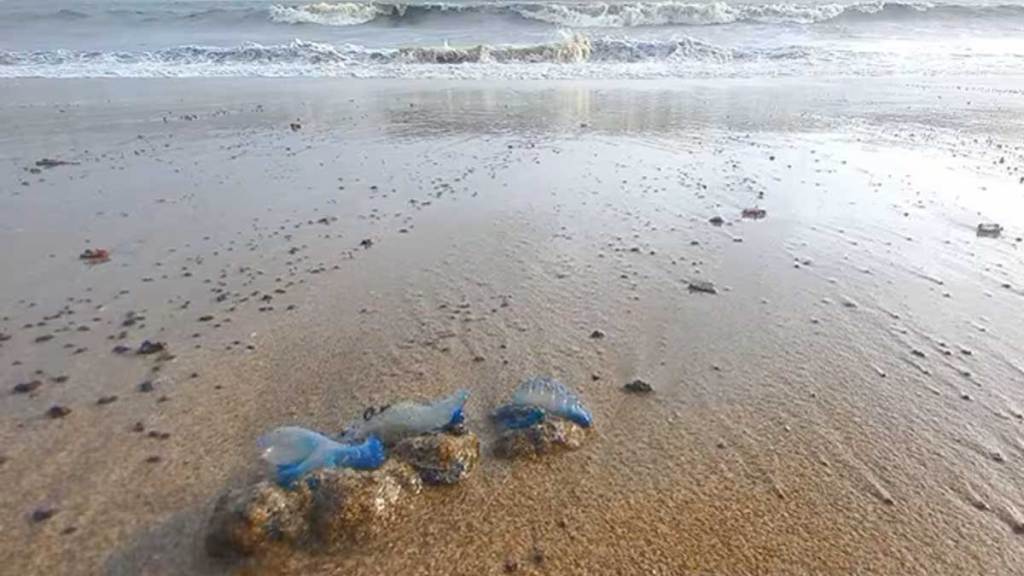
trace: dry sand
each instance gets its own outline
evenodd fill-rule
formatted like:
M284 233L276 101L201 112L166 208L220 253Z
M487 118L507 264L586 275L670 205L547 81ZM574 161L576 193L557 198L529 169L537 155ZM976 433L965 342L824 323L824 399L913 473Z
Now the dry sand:
M1024 265L1019 237L1024 234L1024 81L965 81L763 82L509 83L210 80L2 81L0 147L0 332L11 337L0 344L0 561L9 574L199 574L235 571L295 574L737 574L1024 574ZM297 423L331 432L372 404L437 395L470 387L469 424L484 436L486 457L477 473L461 486L429 492L388 537L367 548L277 558L244 566L211 562L202 550L203 524L218 493L261 476L253 439L271 426ZM581 451L512 465L489 456L493 435L485 417L522 377L551 374L577 388L595 414L596 433ZM173 359L112 354L115 344L136 347L144 339L166 342ZM638 376L656 387L652 396L627 395L620 387ZM87 247L110 249L111 261L89 266L77 257ZM983 220L1007 227L1001 239L978 238L973 228ZM718 294L690 292L691 280L711 280ZM77 163L29 171L44 156ZM9 394L15 383L41 381L31 394ZM741 210L766 208L764 220L741 219ZM62 419L45 416L55 403L71 409ZM32 512L47 506L56 514L34 522Z

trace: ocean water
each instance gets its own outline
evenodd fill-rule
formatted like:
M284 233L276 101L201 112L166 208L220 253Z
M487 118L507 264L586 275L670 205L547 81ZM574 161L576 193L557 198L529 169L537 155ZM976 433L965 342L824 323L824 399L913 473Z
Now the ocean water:
M105 77L296 76L484 78L591 78L939 75L1007 75L1024 73L1024 0L925 2L734 2L712 1L575 2L464 1L391 3L377 2L274 3L263 0L0 0L0 77Z

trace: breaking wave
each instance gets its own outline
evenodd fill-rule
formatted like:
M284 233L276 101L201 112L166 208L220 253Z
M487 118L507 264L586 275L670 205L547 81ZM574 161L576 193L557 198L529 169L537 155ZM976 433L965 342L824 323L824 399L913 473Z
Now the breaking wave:
M43 75L49 70L76 68L117 77L119 70L144 71L148 69L159 75L159 70L186 72L190 69L198 75L204 69L214 72L218 69L242 70L260 67L270 71L292 69L300 75L310 67L385 64L548 63L565 64L592 62L618 62L625 63L672 60L692 60L714 62L756 58L802 58L808 56L804 51L791 49L780 51L744 51L725 48L687 37L664 40L644 40L610 37L591 38L582 34L565 33L560 41L521 45L495 45L382 48L373 49L351 44L339 45L298 40L279 45L248 43L235 47L183 46L147 52L112 52L60 50L25 52L0 51L0 76L14 76L13 72L36 71Z
M907 60L898 54L870 53L805 45L784 45L771 48L724 47L682 35L669 39L641 39L611 36L590 37L584 34L563 32L561 39L544 43L513 45L487 44L472 46L419 46L388 48L372 48L351 44L333 44L296 40L283 44L268 45L248 43L232 47L183 46L144 52L48 50L42 51L0 51L0 78L145 77L379 77L421 78L597 78L767 76L798 74L833 75L873 75L907 71ZM912 73L960 73L964 71L996 73L1018 70L1024 53L999 53L952 59L942 53L911 60Z
M349 26L363 24L373 20L380 16L387 16L392 14L392 7L380 4L348 2L342 3L330 3L323 2L294 7L290 6L274 5L270 7L270 19L275 22L289 24L317 24L333 26Z
M763 5L731 5L724 2L701 4L674 2L607 4L601 3L581 5L557 4L524 5L515 8L516 13L526 18L563 26L586 27L625 27L683 25L695 26L704 25L717 25L742 22L802 23L806 24L831 20L844 12L846 8L837 4L814 6L787 4Z
M407 14L484 12L512 15L534 21L575 28L615 28L674 25L679 26L720 25L745 22L773 24L812 24L844 19L893 19L930 16L983 17L1015 16L1024 18L1024 6L1012 4L1000 5L974 5L934 4L926 2L871 2L851 4L826 4L814 5L787 3L765 4L732 4L725 2L697 3L673 1L606 3L602 2L556 3L378 3L366 2L320 3L291 6L275 5L270 8L270 17L273 22L292 24L316 24L332 26L350 26L368 23L378 18L404 18Z

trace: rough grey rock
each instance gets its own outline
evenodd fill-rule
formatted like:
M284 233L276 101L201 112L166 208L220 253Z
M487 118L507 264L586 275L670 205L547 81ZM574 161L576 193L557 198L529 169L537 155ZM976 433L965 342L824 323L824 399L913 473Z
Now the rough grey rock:
M423 485L416 471L410 465L391 459L378 469L373 471L359 471L348 469L321 469L306 475L289 490L267 481L227 492L217 501L208 525L206 548L209 555L217 557L259 556L279 546L300 547L315 543L330 546L350 542L358 542L379 535L397 518L411 496L419 494Z
M716 294L717 290L712 282L703 280L691 280L688 285L688 289L692 292L698 292L712 294Z
M442 484L454 484L468 477L478 462L480 454L480 443L476 435L470 432L460 435L441 433L417 436L403 440L393 448L392 455L408 463L416 470L423 482L431 485Z
M297 544L309 538L308 512L310 507L310 492L304 484L291 492L268 481L264 481L241 489L232 490L222 495L215 505L208 527L206 542L206 550L211 556L222 557L259 555L279 544Z
M506 431L499 438L495 447L495 452L498 456L506 458L514 458L538 456L562 450L574 450L581 447L587 435L587 430L570 421L558 419L549 419L527 428Z
M1000 236L1004 228L999 223L979 223L977 227L976 232L978 237L991 237L996 238Z
M330 545L349 542L361 542L380 535L399 515L403 506L408 504L409 497L420 493L422 489L420 477L412 467L396 460L388 460L382 467L374 471L334 470L318 470L307 476L312 491L312 505L310 513L310 528L321 542Z

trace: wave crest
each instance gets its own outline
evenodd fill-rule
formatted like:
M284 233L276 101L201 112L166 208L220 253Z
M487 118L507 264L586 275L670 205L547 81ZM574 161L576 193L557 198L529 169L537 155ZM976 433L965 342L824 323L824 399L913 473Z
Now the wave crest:
M662 40L642 40L612 37L591 38L583 34L563 33L563 38L557 41L525 45L421 46L398 48L369 48L350 44L338 45L298 40L278 45L245 44L233 47L183 46L147 52L111 52L59 50L28 52L0 51L0 77L23 76L30 70L42 75L70 75L121 75L117 71L125 71L127 75L205 75L206 71L218 75L286 75L329 74L339 68L379 65L454 65L480 63L523 64L633 63L684 60L721 63L743 59L803 58L808 55L800 50L781 53L728 49L687 37Z
M364 24L373 20L380 16L392 14L397 6L353 2L335 3L322 2L298 6L291 6L273 5L270 9L270 19L275 22L289 24L316 24L332 26L350 26Z
M515 6L511 9L522 17L557 25L589 28L606 27L620 28L631 27L679 25L696 26L751 22L771 24L812 24L833 20L845 14L875 15L887 10L925 12L935 6L926 3L908 4L878 2L848 5L836 4L823 4L817 5L795 4L734 5L725 2L695 3L669 1L661 2L571 4L527 4Z
M989 17L1024 16L1024 7L1016 4L984 5L933 4L926 2L888 2L880 0L851 4L830 3L813 5L796 3L754 4L733 4L723 1L700 3L675 0L656 0L644 2L573 2L562 3L498 2L465 2L461 3L427 2L409 4L365 2L318 3L293 6L274 5L271 9L271 20L281 23L344 26L364 24L383 17L401 18L408 14L486 12L496 14L511 14L528 20L575 28L621 28L651 26L688 26L721 25L746 22L770 24L816 24L846 18L856 19L875 18L883 19L917 17L924 15L965 17Z

